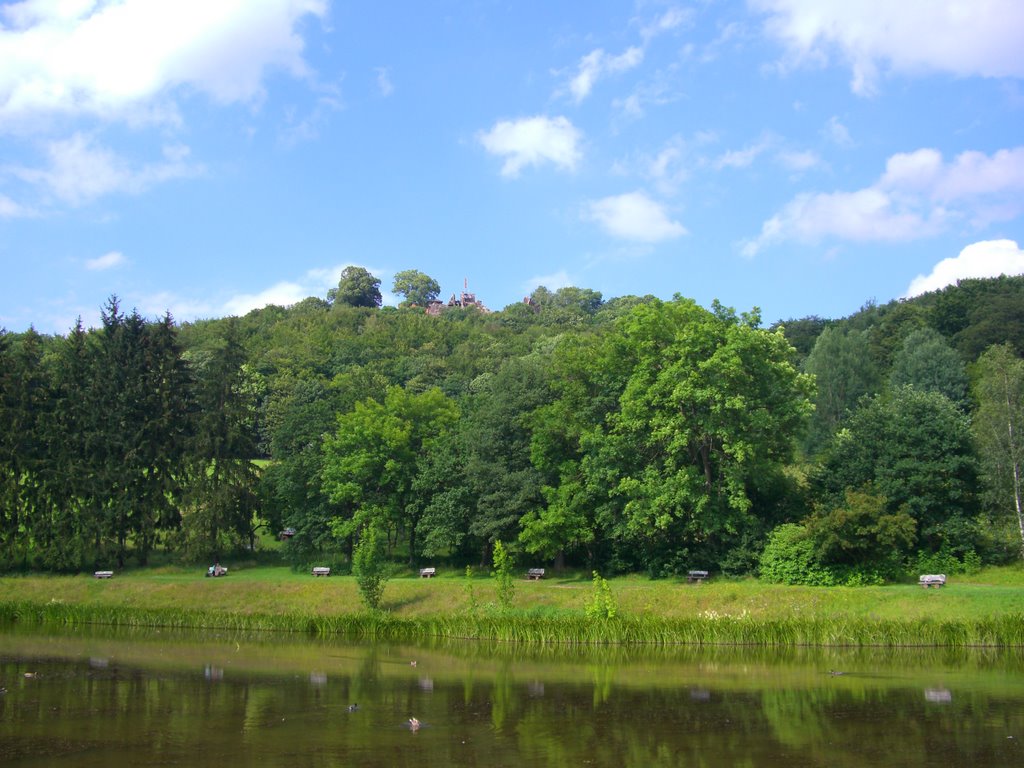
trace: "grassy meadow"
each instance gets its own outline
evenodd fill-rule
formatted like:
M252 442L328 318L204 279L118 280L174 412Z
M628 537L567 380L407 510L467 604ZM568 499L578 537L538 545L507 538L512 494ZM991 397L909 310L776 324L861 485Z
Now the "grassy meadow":
M713 579L703 584L629 576L608 580L617 611L614 619L587 617L587 608L596 593L588 575L570 574L516 583L512 610L498 608L494 580L486 575L467 579L463 573L441 571L432 580L404 574L388 581L380 614L369 614L362 605L354 578L347 576L315 577L286 568L238 564L224 578L204 578L204 570L170 567L123 571L107 581L87 576L24 575L0 578L0 619L43 622L247 628L391 638L470 637L522 642L759 644L764 645L1024 645L1024 569L1016 567L987 569L976 575L952 577L943 589L923 589L916 584L830 588L769 585L752 580Z

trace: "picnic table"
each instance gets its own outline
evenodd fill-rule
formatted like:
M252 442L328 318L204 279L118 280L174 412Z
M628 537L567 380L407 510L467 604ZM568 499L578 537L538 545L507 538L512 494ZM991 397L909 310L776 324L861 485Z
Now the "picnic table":
M419 570L419 574L421 578L431 578L436 575L436 571L435 567L426 567Z
M946 581L946 574L924 574L919 577L919 583L922 587L927 589L929 587L939 588L945 585Z
M687 577L688 583L701 583L709 577L709 572L706 570L690 570Z
M94 578L101 579L108 579L113 577L113 570L99 570L94 572Z
M228 571L227 567L221 566L218 563L209 567L206 573L206 577L218 577L227 575Z
M544 578L545 572L545 568L532 568L527 571L526 576L527 580L539 580Z
M311 573L313 575L318 577L323 576L330 576L331 572L331 567L313 567Z

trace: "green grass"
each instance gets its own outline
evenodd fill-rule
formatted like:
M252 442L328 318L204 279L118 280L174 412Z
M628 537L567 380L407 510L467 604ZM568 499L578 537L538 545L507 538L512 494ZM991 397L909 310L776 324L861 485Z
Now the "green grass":
M353 577L316 578L281 567L249 567L231 563L227 578L205 579L203 570L169 567L125 571L106 581L84 576L21 576L0 578L0 618L25 622L276 630L395 640L435 637L491 639L517 643L656 644L853 645L1024 646L1024 568L989 569L975 576L951 578L946 588L923 590L915 584L854 588L820 588L767 585L755 581L715 579L700 585L630 576L608 581L619 612L613 620L587 619L584 609L594 593L589 577L573 574L538 582L516 581L513 611L498 610L493 578L479 577L472 580L477 611L471 610L462 573L443 573L430 580L409 575L390 580L384 593L383 612L371 615L363 609Z

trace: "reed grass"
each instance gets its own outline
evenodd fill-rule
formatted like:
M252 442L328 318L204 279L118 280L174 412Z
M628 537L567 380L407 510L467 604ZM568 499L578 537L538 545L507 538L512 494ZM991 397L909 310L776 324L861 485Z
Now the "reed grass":
M0 622L71 626L97 624L127 627L296 632L363 640L418 641L434 638L491 640L505 643L542 646L551 644L593 646L614 644L662 646L677 645L705 646L732 645L779 647L789 646L906 647L923 646L952 647L1024 647L1024 615L1015 613L983 618L882 620L859 617L804 617L759 619L708 614L682 619L647 616L617 616L611 619L594 619L581 612L509 610L441 615L404 617L384 612L366 612L326 615L290 613L251 613L172 608L151 608L127 605L100 605L54 601L43 603L21 600L0 601Z

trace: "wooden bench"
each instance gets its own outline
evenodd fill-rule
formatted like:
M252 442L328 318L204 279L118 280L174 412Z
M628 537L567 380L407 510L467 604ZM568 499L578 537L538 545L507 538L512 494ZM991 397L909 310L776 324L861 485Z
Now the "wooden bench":
M545 568L532 568L527 571L526 576L527 580L539 580L544 578L545 572Z
M94 578L99 579L108 579L113 577L113 571L109 570L100 570L94 572Z
M691 570L688 572L687 579L688 583L701 583L709 577L709 572L705 570Z
M421 578L433 578L436 574L436 570L433 566L419 569L419 574Z
M331 567L313 567L311 573L313 575L318 577L323 576L330 576L331 572Z
M945 585L946 581L946 574L926 574L919 577L919 583L922 587L927 589L929 587L939 588Z

